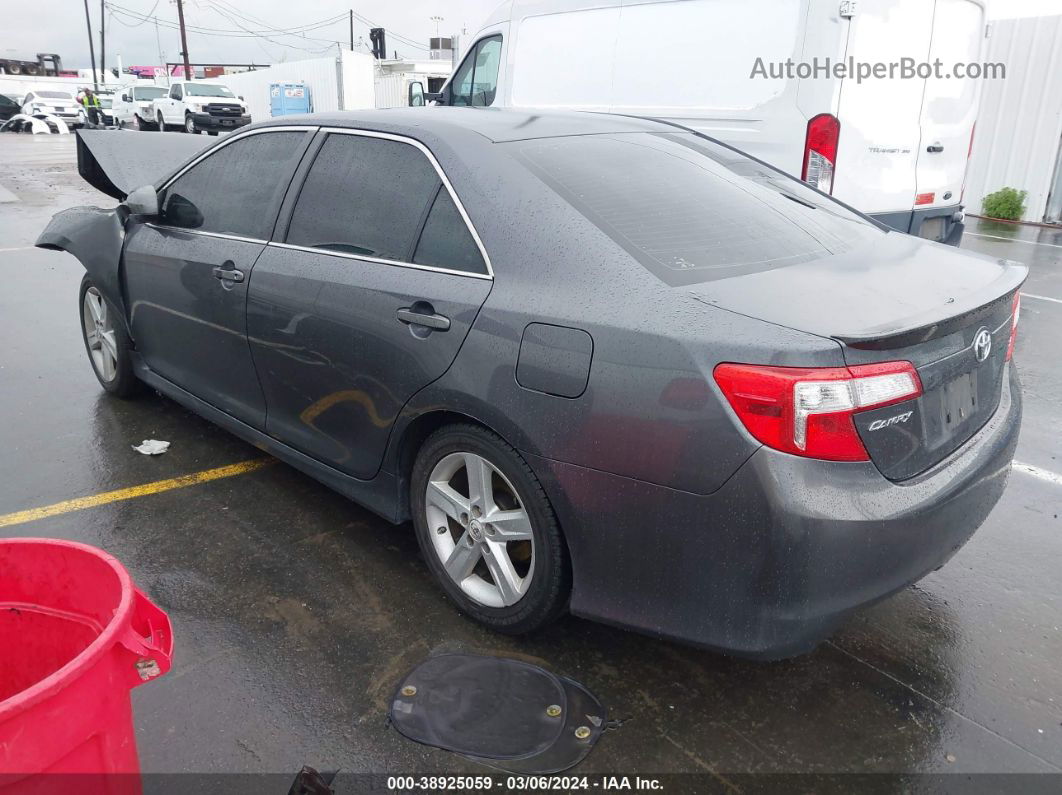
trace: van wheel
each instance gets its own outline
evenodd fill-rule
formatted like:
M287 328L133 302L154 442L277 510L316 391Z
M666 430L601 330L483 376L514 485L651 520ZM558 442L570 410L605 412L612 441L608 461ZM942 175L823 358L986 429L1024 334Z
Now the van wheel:
M536 477L522 457L496 434L472 424L456 424L440 428L425 441L415 460L411 478L411 509L418 542L427 565L446 592L462 611L489 628L508 634L528 633L549 623L566 609L571 585L571 573L566 546L550 503Z

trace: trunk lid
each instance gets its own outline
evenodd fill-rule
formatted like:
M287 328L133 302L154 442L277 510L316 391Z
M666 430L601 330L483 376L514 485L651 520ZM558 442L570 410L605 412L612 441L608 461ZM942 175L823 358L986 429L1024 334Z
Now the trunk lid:
M1015 262L985 257L891 232L872 244L846 253L773 270L692 285L688 289L701 301L773 323L836 340L848 365L901 360L913 363L923 384L923 394L916 399L856 414L856 426L872 460L889 480L903 480L924 472L966 442L991 417L999 403L1010 331L1012 299L1027 275L1027 268ZM978 358L975 342L983 330L991 340L986 357Z

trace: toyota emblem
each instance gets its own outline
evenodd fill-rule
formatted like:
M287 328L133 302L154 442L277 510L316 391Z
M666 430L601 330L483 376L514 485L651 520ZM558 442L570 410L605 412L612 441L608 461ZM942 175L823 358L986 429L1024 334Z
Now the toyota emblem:
M991 334L987 328L983 327L977 331L973 341L972 348L975 358L978 363L984 362L988 357L991 351L992 345L992 339Z

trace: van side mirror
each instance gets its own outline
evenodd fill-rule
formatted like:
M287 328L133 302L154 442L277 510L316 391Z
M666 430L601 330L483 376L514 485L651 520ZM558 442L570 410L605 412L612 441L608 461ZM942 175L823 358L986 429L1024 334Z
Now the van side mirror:
M124 102L131 102L131 97L127 94L123 94L120 99Z
M136 189L127 196L124 204L131 214L140 216L155 217L159 216L159 206L158 195L153 185L147 185Z
M419 81L412 81L408 87L408 105L412 107L423 107L425 104L425 97L423 83Z

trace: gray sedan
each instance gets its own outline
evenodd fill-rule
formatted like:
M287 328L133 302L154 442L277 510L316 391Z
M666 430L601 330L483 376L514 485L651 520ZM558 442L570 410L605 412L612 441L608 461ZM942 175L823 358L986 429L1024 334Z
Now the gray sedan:
M78 208L56 215L37 245L72 252L87 268L79 300L86 350L104 390L128 398L144 383L395 522L412 520L427 566L459 609L496 630L516 634L540 628L564 611L741 655L774 658L808 651L857 608L891 594L943 564L981 524L1005 486L1020 422L1020 394L1012 355L1024 266L976 256L888 230L809 186L718 142L669 123L608 115L435 108L306 116L251 126L218 142L172 143L171 174L151 173L171 135L82 134L78 159L85 179L123 202L113 209Z

